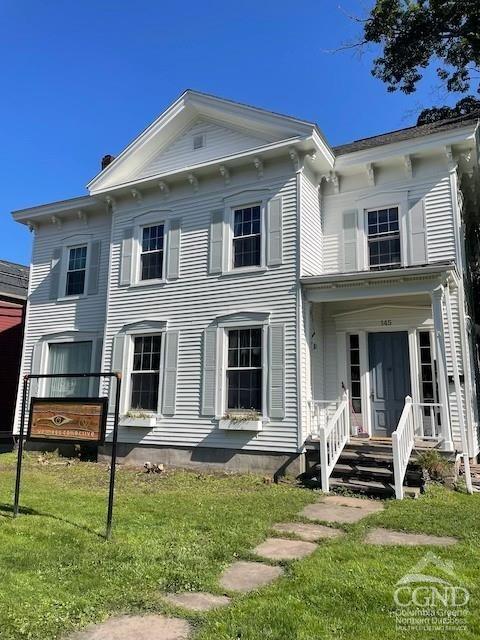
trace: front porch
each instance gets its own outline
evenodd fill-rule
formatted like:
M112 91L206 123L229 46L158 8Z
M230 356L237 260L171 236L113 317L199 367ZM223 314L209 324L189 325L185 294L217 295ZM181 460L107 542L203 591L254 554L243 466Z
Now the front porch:
M326 473L331 473L346 443L353 437L390 444L400 474L405 473L412 449L432 446L446 452L466 451L468 412L468 388L464 383L463 360L461 349L456 277L454 269L444 267L408 269L303 279L304 292L307 302L306 329L309 340L311 396L307 401L305 442L323 441L326 459L323 464Z

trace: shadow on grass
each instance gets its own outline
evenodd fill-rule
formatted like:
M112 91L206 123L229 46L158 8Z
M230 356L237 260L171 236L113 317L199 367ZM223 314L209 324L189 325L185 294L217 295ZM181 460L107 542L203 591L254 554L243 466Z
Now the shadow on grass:
M27 507L19 506L19 515L30 515L44 517L52 519L74 527L91 534L101 539L105 539L107 535L98 532L84 525L79 524L67 519L49 513L43 512ZM13 505L0 503L0 516L6 518L13 518Z

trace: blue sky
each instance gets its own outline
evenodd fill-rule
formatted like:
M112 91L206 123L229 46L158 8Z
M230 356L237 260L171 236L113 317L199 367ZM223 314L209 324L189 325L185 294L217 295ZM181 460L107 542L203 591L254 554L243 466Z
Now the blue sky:
M0 7L0 74L3 94L0 103L1 138L0 169L2 177L0 258L29 264L32 237L25 228L9 219L12 210L85 194L85 184L98 172L100 159L106 153L116 154L186 88L192 88L317 122L332 145L413 124L421 107L455 101L452 95L449 100L435 89L436 79L429 72L415 95L388 94L384 85L369 74L373 50L360 57L351 51L336 53L330 52L358 35L359 28L346 14L363 15L374 0L242 0L238 2L213 1L125 0L2 0Z

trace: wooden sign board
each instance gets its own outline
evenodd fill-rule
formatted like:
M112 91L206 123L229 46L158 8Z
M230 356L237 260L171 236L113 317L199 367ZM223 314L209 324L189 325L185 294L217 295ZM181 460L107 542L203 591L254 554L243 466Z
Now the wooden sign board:
M105 437L108 398L31 398L27 439L36 441L73 443L86 442L94 444L103 444Z

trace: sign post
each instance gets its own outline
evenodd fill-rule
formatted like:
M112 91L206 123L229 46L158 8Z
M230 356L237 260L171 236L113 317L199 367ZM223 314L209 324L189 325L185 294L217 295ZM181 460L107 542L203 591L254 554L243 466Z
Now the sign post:
M31 441L65 443L76 443L85 442L99 445L104 444L105 438L108 407L108 397L84 398L43 398L31 397L28 430L25 439L25 418L28 389L30 379L75 378L98 378L107 377L116 379L114 419L112 441L112 448L106 532L106 540L111 539L118 435L119 410L121 387L121 373L111 372L103 373L61 374L33 374L24 376L22 396L21 415L13 513L14 518L18 516L24 441Z

